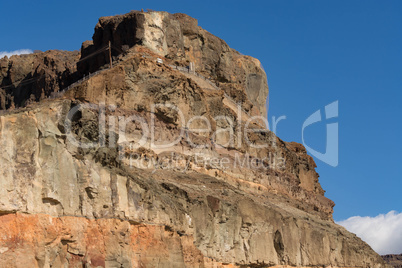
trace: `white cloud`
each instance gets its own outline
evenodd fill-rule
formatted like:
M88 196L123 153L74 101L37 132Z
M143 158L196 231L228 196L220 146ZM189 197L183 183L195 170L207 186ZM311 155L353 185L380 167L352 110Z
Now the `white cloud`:
M336 223L343 226L349 231L354 233L367 243L378 253L382 255L387 254L402 254L402 213L398 213L395 211L391 211L385 215L381 214L375 217L365 217L355 216L343 221L342 221Z
M34 52L30 49L19 49L21 50L9 51L0 51L0 59L6 56L9 57L13 55L29 54Z

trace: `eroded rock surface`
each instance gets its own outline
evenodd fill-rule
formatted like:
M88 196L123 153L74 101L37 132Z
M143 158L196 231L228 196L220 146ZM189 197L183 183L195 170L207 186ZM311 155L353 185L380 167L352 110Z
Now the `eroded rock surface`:
M95 30L92 41L83 43L81 51L83 58L107 46L110 40L113 46L113 55L117 57L125 46L129 48L140 45L149 48L160 57L169 60L175 65L188 66L192 61L196 71L215 82L230 96L237 101L241 102L244 108L254 115L266 116L266 100L268 93L268 87L265 73L258 59L243 55L231 48L221 39L215 36L198 26L197 20L184 14L170 14L166 12L142 12L134 11L124 15L100 18ZM107 53L100 53L94 60L81 62L78 66L79 70L83 73L93 72L109 61Z
M262 101L268 94L265 75L257 60L241 55L228 47L223 41L198 27L196 20L182 14L132 12L121 16L101 18L95 29L93 42L84 42L82 49L82 59L111 41L117 48L126 45L130 48L117 57L113 68L105 70L74 86L60 98L40 101L25 108L10 110L0 117L0 144L3 148L0 160L0 267L255 267L284 266L384 267L384 261L365 243L332 221L333 202L326 198L318 180L314 162L301 144L284 142L269 131L243 131L248 128L261 129L260 122L248 120L254 114L266 113ZM91 59L91 64L81 61L78 74L104 68L107 61L102 55ZM183 66L195 62L196 73L187 72L175 66ZM207 127L201 118L208 119L210 132L197 131ZM234 105L233 97L243 102L240 108ZM177 141L169 146L162 146L168 141Z
M392 267L397 268L401 268L402 266L402 254L396 255L398 254L391 254L387 255L384 255L382 256L386 263L390 265Z
M25 106L30 103L42 100L61 90L77 80L79 76L76 70L76 63L79 59L80 55L78 51L73 52L52 50L50 51L24 55L14 55L9 58L5 57L0 60L0 110L3 110L12 108Z

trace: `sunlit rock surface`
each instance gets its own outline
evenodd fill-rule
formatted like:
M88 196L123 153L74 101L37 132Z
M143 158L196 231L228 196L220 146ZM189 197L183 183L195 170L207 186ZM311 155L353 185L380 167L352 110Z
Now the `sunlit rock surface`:
M261 129L261 122L249 119L254 115L266 116L265 101L268 91L265 73L257 60L234 51L223 41L197 26L197 21L183 14L171 14L164 12L132 12L125 15L101 18L96 26L93 41L83 42L80 63L76 53L59 52L70 56L66 63L76 62L78 66L70 80L61 82L67 86L80 79L86 77L50 99L45 96L19 105L5 105L0 120L0 143L2 150L0 161L0 267L257 267L282 266L385 267L383 260L366 243L333 222L332 215L334 203L325 197L315 170L316 165L301 144L283 142L271 132L243 132L247 128ZM13 77L23 77L34 71L17 57L0 61L2 70L13 70ZM90 55L108 44L110 40L114 48L114 67L107 70L108 54ZM32 56L39 62L46 53L23 56L30 61ZM6 71L1 73L4 86L11 75ZM59 74L62 67L57 67L44 71ZM190 62L195 65L195 72L185 71ZM10 96L22 95L20 91L9 91ZM22 90L39 90L36 84ZM4 66L3 61L12 61L13 65ZM168 146L163 146L167 141L176 141ZM51 85L42 85L50 91ZM208 128L209 132L196 131ZM59 82L56 92L62 87Z

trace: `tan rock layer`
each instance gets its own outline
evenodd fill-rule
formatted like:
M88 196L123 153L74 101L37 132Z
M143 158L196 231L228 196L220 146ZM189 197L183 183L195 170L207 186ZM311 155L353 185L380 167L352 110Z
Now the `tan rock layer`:
M165 228L175 235L190 237L186 244L193 244L202 255L219 263L255 267L279 265L306 266L348 266L381 267L382 259L371 250L369 246L341 227L312 213L304 212L294 206L297 202L266 191L262 188L252 192L246 183L231 184L227 177L221 177L195 170L180 171L159 169L141 169L127 165L117 160L116 148L102 147L83 149L75 147L69 142L62 126L65 115L72 103L66 100L41 103L34 108L1 116L0 143L4 151L0 160L2 175L0 182L0 210L4 215L0 217L5 223L11 219L10 225L5 224L2 232L5 245L3 249L14 247L14 251L5 251L0 256L0 261L10 262L25 252L27 259L20 258L16 261L37 263L40 267L51 260L56 262L55 267L69 258L61 248L67 244L67 253L69 240L60 236L47 238L36 234L61 233L57 230L73 229L84 224L99 222L100 228L78 229L74 235L79 237L71 244L72 255L93 256L95 262L103 259L113 267L132 258L134 241L123 247L128 251L119 251L120 247L111 247L117 259L108 258L103 245L113 238L103 236L98 231L131 237L131 229L124 229L118 234L115 227L120 221L125 226L144 224L166 226L146 235L146 240L161 245L147 254L142 252L137 259L144 259L144 267L185 267L186 263L171 265L172 261L187 257L184 246L180 247L182 239L172 241L167 238L152 238L166 235L161 233ZM94 137L91 132L96 120L92 111L83 111L81 119L76 122L87 127L76 127L78 140ZM37 232L24 230L25 220L19 225L13 222L21 217L12 215L16 212L31 214L47 214L45 223L40 219ZM103 220L97 221L83 219L82 217L91 219L116 218L109 226ZM63 216L70 216L73 223L61 224ZM50 245L55 241L56 247L47 251L43 244ZM81 241L85 246L73 248L75 241ZM159 122L158 129L163 132L165 123ZM127 263L122 267L137 267L132 263ZM22 241L35 239L37 243L26 243ZM146 264L148 254L152 260L151 264ZM78 236L90 234L87 239ZM173 244L173 252L167 251ZM201 267L205 259L200 259ZM51 217L62 217L56 220ZM17 230L11 226L19 226Z

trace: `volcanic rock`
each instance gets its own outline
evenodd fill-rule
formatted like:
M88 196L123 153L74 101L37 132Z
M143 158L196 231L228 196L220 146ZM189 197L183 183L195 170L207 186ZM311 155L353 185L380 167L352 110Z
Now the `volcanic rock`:
M384 261L362 240L333 222L332 215L334 203L326 197L319 183L314 161L300 144L283 141L262 126L261 120L253 120L252 115L266 116L265 102L268 92L266 76L259 61L234 51L223 41L197 26L197 21L183 14L133 11L125 15L100 18L92 41L82 43L81 56L76 52L47 52L1 60L3 84L9 84L33 74L44 73L48 82L10 89L3 99L5 112L0 116L0 143L3 149L0 159L0 267L285 267L385 267ZM48 91L56 92L65 85L71 86L55 98L38 97L25 108L9 109L24 105L28 94L46 95ZM110 44L113 49L113 67L109 69L107 54L102 50ZM55 64L45 64L45 58L51 55ZM77 63L79 71L74 71L73 62ZM11 96L23 96L16 101ZM194 64L195 70L186 67Z
M76 64L81 54L77 51L72 52L66 51L50 50L50 51L24 55L16 55L0 59L0 110L3 110L12 108L25 106L30 103L39 101L49 97L54 93L58 92L77 80L79 75L76 71Z

